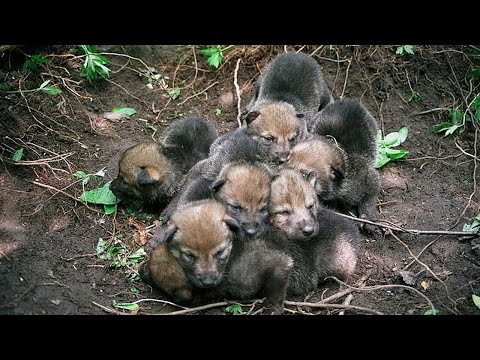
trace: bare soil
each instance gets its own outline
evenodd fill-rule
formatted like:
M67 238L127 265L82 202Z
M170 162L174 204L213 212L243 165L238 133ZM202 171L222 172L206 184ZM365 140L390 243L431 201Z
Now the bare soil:
M385 135L408 125L409 135L402 147L411 151L408 156L381 169L382 187L378 202L378 218L409 229L426 230L461 230L464 224L480 212L480 201L478 191L478 131L470 125L464 133L447 137L431 132L433 126L448 119L448 109L466 106L478 92L478 82L467 78L472 64L464 46L414 46L414 55L400 56L395 53L396 46L236 46L228 50L219 69L208 67L204 57L195 52L202 46L100 46L110 61L111 79L88 83L79 72L83 60L77 48L63 46L20 49L30 54L41 54L50 60L39 66L39 71L26 76L20 72L25 56L13 49L0 53L0 83L10 83L14 89L32 89L49 79L63 91L54 97L40 92L7 93L0 91L0 314L104 314L109 311L120 313L129 311L114 308L112 301L119 303L148 299L167 300L165 296L135 278L135 265L128 262L124 266L110 267L110 261L97 257L96 248L100 238L135 252L151 237L151 226L160 214L133 215L120 205L115 215L104 215L102 206L84 204L77 199L83 191L82 183L72 175L77 170L94 173L105 167L107 172L104 178L92 179L85 189L98 187L116 176L118 157L127 147L158 135L172 120L191 114L202 115L215 123L220 134L237 127L237 98L234 83L234 72L239 58L238 77L242 107L249 102L252 84L269 61L279 52L299 50L313 54L323 68L326 80L336 98L347 96L361 101L377 119ZM472 249L471 242L454 235L418 235L395 232L396 237L386 232L368 238L362 247L360 264L350 285L356 285L362 277L366 278L364 291L354 292L350 304L386 314L424 314L429 308L427 297L442 314L480 314L472 299L472 294L480 295L480 258ZM147 88L146 67L154 68L170 88L181 88L180 95L174 101L157 82ZM339 284L332 280L304 298L287 300L314 302L340 291ZM139 302L139 314L165 313L180 310L175 306L147 300ZM288 305L284 314L337 314L341 309ZM101 116L116 106L131 107L139 111L131 118L112 122ZM224 305L190 313L227 314ZM25 155L19 164L11 161L14 151L22 147ZM261 310L261 302L244 308L252 313ZM413 89L421 95L421 101L409 101ZM351 308L345 314L364 314L370 312ZM344 297L332 303L342 304Z

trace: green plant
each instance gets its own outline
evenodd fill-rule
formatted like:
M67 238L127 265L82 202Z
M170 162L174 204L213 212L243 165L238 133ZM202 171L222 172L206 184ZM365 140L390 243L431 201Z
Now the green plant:
M113 214L117 208L117 199L109 187L111 181L107 182L102 186L85 192L85 186L89 183L92 178L104 177L105 173L105 167L99 171L93 174L88 174L83 171L77 171L72 175L82 180L83 192L80 197L81 200L89 203L98 204L104 205L104 213L107 215Z
M113 113L118 113L128 116L126 117L130 117L136 114L137 112L134 108L118 107L114 107L112 110Z
M115 300L112 300L112 306L115 308L129 311L135 314L136 313L138 312L140 308L138 304L134 303L119 303Z
M23 156L24 149L23 148L19 148L19 149L15 151L12 157L12 160L17 162L21 160Z
M225 311L234 315L239 315L244 313L244 311L243 307L239 304L232 304L225 308Z
M398 132L394 132L387 134L382 140L382 135L380 130L378 131L377 138L377 160L375 166L375 168L379 169L386 165L388 162L402 158L408 155L409 151L400 149L391 149L394 147L398 146L403 143L406 139L408 135L408 127L402 127Z
M20 91L20 90L11 91L7 91L7 93L18 93L20 92L24 93L35 92L40 91L50 95L56 95L62 92L56 85L51 86L47 86L50 82L52 80L45 80L40 86L40 87L33 89L29 89Z
M396 50L396 54L401 55L408 54L412 55L414 54L413 47L412 45L400 45L402 46L397 46Z
M141 262L142 262L146 255L143 247L133 251L128 250L127 248L121 240L124 236L123 233L117 233L110 241L106 241L101 238L98 240L96 248L96 256L101 259L110 261L109 267L117 269L124 268L126 276L131 282L140 280L140 277L138 273L138 269Z
M475 305L476 305L479 310L480 308L480 296L478 296L474 294L472 294L472 299Z
M422 98L419 92L417 92L412 89L411 91L411 95L408 101L410 102L411 101L418 102L422 100Z
M218 68L221 63L223 59L223 52L224 52L234 46L230 45L223 48L219 45L215 45L205 49L200 49L199 52L201 54L207 56L207 63L211 66Z
M181 90L179 89L166 89L167 93L169 94L173 101L174 100L180 95Z
M81 72L86 76L86 78L90 83L98 78L103 78L107 79L110 77L109 74L110 69L105 65L109 64L109 60L102 55L100 55L95 47L88 45L80 45L80 48L84 51L85 55L85 60L81 68Z
M214 110L214 114L217 116L220 116L222 112L223 111L219 108L217 108Z
M6 91L11 89L13 87L10 84L6 83L0 83L0 90L2 90Z
M28 56L27 60L24 63L22 67L22 73L26 75L30 72L37 72L38 70L38 65L44 63L48 62L48 59L45 58L39 55L31 55L33 56Z
M430 309L426 311L425 311L424 315L437 315L441 312L437 309Z
M466 232L472 232L476 231L480 229L480 214L479 212L476 216L467 223L465 223L462 230Z

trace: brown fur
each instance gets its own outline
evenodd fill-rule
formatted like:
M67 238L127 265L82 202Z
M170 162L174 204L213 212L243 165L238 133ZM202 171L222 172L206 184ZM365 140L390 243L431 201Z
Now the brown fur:
M157 229L154 236L156 245L151 252L147 262L142 266L141 275L147 281L158 287L177 300L185 302L190 300L193 289L200 288L206 288L218 285L222 281L226 265L231 252L234 235L231 229L239 226L230 218L222 204L212 200L203 200L188 204L178 209L173 214L168 224Z
M315 189L320 199L324 198L322 192L329 191L329 183L336 181L337 174L345 172L345 156L342 150L331 141L325 138L319 137L313 137L309 140L298 144L292 148L286 163L287 167L295 169L304 174L315 171L317 175L317 180Z
M229 163L223 168L213 186L216 192L216 198L223 203L224 203L230 216L236 219L244 231L249 235L254 235L266 223L268 215L268 207L270 196L271 175L268 167L262 164L234 163Z
M119 162L119 175L110 183L110 188L117 198L136 207L162 207L171 199L180 188L190 168L199 161L207 157L212 143L217 137L217 132L211 123L201 118L191 117L174 121L165 129L158 143L151 141L138 144L127 149L121 156Z
M249 135L257 141L262 143L268 147L270 154L274 156L278 163L284 163L292 146L305 138L306 134L306 126L304 121L298 118L293 106L284 102L258 102L245 117L245 124Z
M281 169L278 177L274 177L271 187L270 214L270 221L276 227L282 230L291 238L307 240L316 235L319 226L316 217L316 213L319 205L317 196L314 190L315 182L315 173L308 174L307 180L297 171L289 169Z

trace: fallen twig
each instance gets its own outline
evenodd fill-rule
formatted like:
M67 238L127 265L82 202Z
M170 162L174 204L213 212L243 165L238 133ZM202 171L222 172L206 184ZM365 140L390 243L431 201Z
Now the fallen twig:
M92 302L93 304L98 307L105 311L105 312L110 313L117 315L134 315L130 313L126 313L115 310L102 305L97 303L93 301Z
M237 61L234 73L234 84L236 92L237 98L237 120L239 128L241 128L241 100L240 89L238 83L238 74L239 66L241 59L240 57Z
M191 308L187 308L183 310L173 311L174 312L165 313L149 314L152 315L181 315L190 313L209 309L218 307L227 306L231 303L224 301L223 302L219 302L200 306Z
M203 90L188 97L177 105L179 106L183 104L187 101L194 97L195 97L205 92L212 87L217 84L218 84L218 81L215 81L215 82L208 86Z
M302 306L307 306L313 308L319 308L346 309L351 309L368 312L371 313L378 315L385 315L381 312L373 309L352 305L334 304L315 303L303 302L288 301L285 301L285 305Z
M348 215L333 211L335 213L340 216L356 221L365 223L379 227L401 232L408 233L416 235L452 235L475 236L480 236L479 231L458 231L436 230L427 230L407 229L397 226L393 226L381 223L379 223L364 219L362 219Z
M436 310L433 304L429 298L424 294L418 290L414 288L409 286L396 284L390 285L384 285L366 286L362 288L355 287L347 284L344 282L333 276L329 276L325 279L329 279L329 278L333 279L339 283L344 285L357 291L369 291L390 288L402 288L407 289L413 291L418 294L425 299L428 303L432 310Z

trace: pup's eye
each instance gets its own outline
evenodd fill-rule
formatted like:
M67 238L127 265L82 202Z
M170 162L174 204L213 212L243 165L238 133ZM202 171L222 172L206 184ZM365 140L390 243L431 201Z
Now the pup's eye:
M274 139L272 136L262 136L263 140L267 143L272 143Z
M229 248L227 247L220 250L215 253L215 257L219 259L225 259L229 254Z
M296 140L297 136L296 134L295 136L294 136L288 140L290 141L288 142L294 142Z
M313 209L314 205L314 203L312 203L306 206L306 208L310 210Z
M236 204L228 204L228 207L231 212L237 212L242 210L242 207L240 205Z
M289 215L290 213L290 211L288 210L281 210L283 211L279 211L275 214L282 215Z
M265 206L261 208L260 211L261 213L265 213L268 212L268 206Z
M196 257L193 253L187 252L182 252L182 256L187 262L192 263L195 261Z

